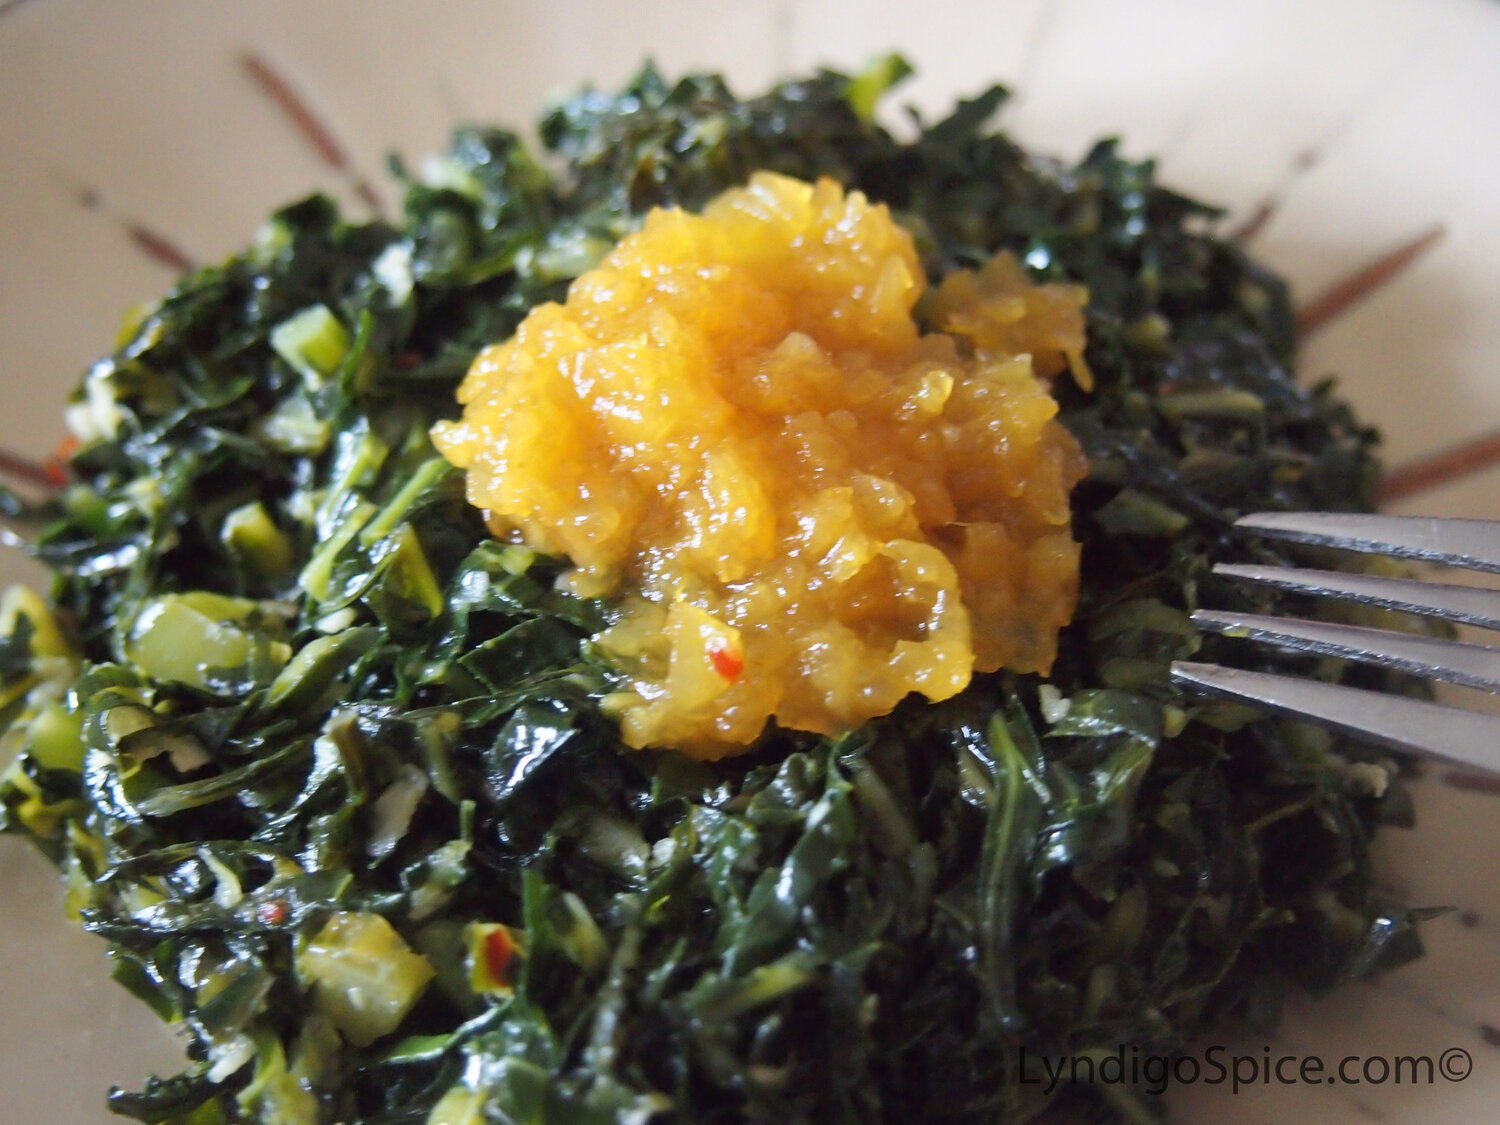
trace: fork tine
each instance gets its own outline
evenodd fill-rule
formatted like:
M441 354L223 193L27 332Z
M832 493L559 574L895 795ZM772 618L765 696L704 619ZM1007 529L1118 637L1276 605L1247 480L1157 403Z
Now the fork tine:
M1500 629L1500 591L1482 588L1355 573L1256 565L1218 564L1213 569L1215 574L1301 593L1339 598L1382 608L1430 616L1491 629Z
M1256 513L1237 519L1235 527L1265 536L1288 539L1304 543L1413 558L1491 572L1500 572L1500 525L1496 521L1448 518L1384 516L1366 514L1305 512L1301 513Z
M1174 682L1187 691L1227 698L1307 720L1366 739L1500 774L1500 716L1313 680L1176 661L1170 666ZM1500 649L1420 635L1355 626L1199 610L1191 619L1202 628L1297 649L1397 668L1418 675L1500 692ZM1372 552L1500 573L1500 521L1307 512L1250 514L1235 523L1238 529L1315 545ZM1361 575L1262 567L1218 566L1215 573L1313 594L1323 594L1500 629L1500 595L1493 591Z
M1352 625L1273 617L1269 616L1199 610L1190 616L1195 624L1215 632L1275 644L1283 648L1355 660L1493 692L1500 692L1500 650L1485 646L1429 636Z
M1415 752L1500 775L1500 717L1401 696L1387 695L1323 682L1179 661L1170 666L1174 681L1201 692L1273 710L1399 749Z

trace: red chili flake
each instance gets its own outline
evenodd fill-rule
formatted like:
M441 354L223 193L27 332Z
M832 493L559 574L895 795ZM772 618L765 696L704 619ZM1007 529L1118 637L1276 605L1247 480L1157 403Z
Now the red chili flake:
M282 902L277 900L272 900L261 903L257 909L257 918L263 925L274 926L282 924L287 918L288 912L286 905Z
M59 488L65 487L71 478L68 466L68 461L81 444L79 437L70 434L65 436L57 445L43 467L50 483Z
M484 951L486 967L492 980L505 985L511 984L510 969L519 949L506 928L500 925L487 934L484 941Z
M712 644L708 652L709 660L715 671L726 681L733 682L740 676L744 667L744 659L739 649L723 641L719 641Z

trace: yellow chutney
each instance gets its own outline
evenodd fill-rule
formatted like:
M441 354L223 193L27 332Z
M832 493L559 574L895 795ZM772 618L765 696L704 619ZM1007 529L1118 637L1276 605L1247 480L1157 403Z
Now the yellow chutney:
M947 279L929 299L926 316L941 331L923 334L912 313L927 285L909 233L859 193L762 172L694 214L660 209L571 287L566 302L534 308L510 340L482 351L459 389L463 418L434 429L437 448L467 473L467 493L495 534L570 560L567 580L578 593L611 597L616 616L595 643L621 677L607 704L630 747L670 747L706 759L742 752L773 718L783 727L833 734L890 711L910 692L940 701L965 688L975 671L1047 672L1076 599L1079 551L1070 534L1069 492L1085 469L1079 446L1058 422L1046 379L1069 367L1084 382L1082 290L1032 284L1009 255Z

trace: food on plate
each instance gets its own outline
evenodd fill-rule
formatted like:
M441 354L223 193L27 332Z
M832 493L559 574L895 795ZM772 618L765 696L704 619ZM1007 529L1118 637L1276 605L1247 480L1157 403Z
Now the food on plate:
M900 140L873 119L876 98L904 68L889 60L853 77L826 70L741 100L711 75L668 84L649 67L621 93L582 92L542 119L543 162L506 130L460 129L447 156L410 175L400 221L349 222L321 196L279 210L241 255L188 274L87 373L70 409L72 483L44 504L5 499L56 576L49 596L14 590L0 607L4 829L31 839L62 870L70 913L110 943L117 979L190 1036L186 1070L109 1099L120 1114L156 1123L1022 1122L1066 1101L1103 1113L1140 1113L1142 1090L1020 1082L1019 1058L1176 1049L1221 1019L1271 1013L1286 986L1324 988L1415 956L1414 912L1380 898L1368 875L1371 834L1410 814L1391 761L1321 731L1178 695L1167 663L1212 645L1187 619L1199 599L1249 608L1249 593L1219 585L1208 561L1277 549L1236 540L1231 519L1249 509L1368 507L1375 440L1325 384L1298 385L1285 287L1214 231L1215 211L1174 193L1106 141L1072 165L1029 155L988 124L1005 95L996 87ZM1385 683L1388 674L1263 652L1265 665Z
M1004 253L982 272L955 270L934 297L935 332L922 333L911 313L926 286L911 237L879 206L825 178L814 184L760 172L711 200L701 215L661 208L569 288L566 304L547 303L530 312L510 341L481 351L459 389L463 418L435 427L438 450L467 471L467 493L494 532L570 561L570 588L616 595L620 608L594 643L629 674L627 686L605 698L628 746L675 747L705 758L748 751L773 714L781 727L839 735L891 710L911 691L936 701L953 697L977 669L1047 672L1076 595L1078 550L1069 533L1068 492L1083 472L1082 456L1035 369L1056 373L1084 349L1081 296L1075 286L1033 285Z

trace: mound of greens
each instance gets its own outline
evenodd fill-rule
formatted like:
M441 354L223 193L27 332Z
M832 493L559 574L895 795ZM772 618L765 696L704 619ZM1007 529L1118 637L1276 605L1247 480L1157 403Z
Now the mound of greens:
M39 508L8 500L55 576L49 600L12 594L0 623L5 743L19 754L3 779L3 827L31 838L65 873L71 910L111 946L116 978L192 1035L187 1071L110 1098L115 1111L147 1123L396 1123L1025 1122L1062 1097L1103 1115L1140 1113L1144 1095L1120 1087L1066 1088L1049 1099L1011 1066L1021 1046L1032 1055L1175 1049L1223 1016L1268 1017L1287 982L1322 988L1416 954L1411 912L1377 899L1367 873L1371 832L1408 811L1376 756L1306 728L1180 697L1166 675L1169 660L1215 649L1186 619L1197 603L1253 608L1209 573L1209 559L1278 556L1228 530L1245 510L1368 507L1374 438L1329 390L1293 382L1291 317L1283 285L1213 232L1216 212L1166 189L1106 141L1073 166L1032 157L987 124L1005 96L995 87L901 141L871 119L875 100L903 66L892 60L856 77L825 71L743 101L709 75L669 85L649 67L620 94L582 93L541 120L542 159L511 132L473 127L418 179L395 167L406 193L400 221L351 223L319 196L277 212L245 253L188 275L87 375L74 401L73 484ZM1056 388L1093 468L1075 496L1084 593L1051 678L988 676L942 706L918 701L839 740L771 729L751 755L714 765L623 749L598 704L610 676L584 644L609 608L557 592L558 562L491 539L427 437L477 348L501 339L660 204L693 208L762 167L809 179L826 174L889 204L914 233L932 279L1011 247L1040 279L1085 283L1095 393ZM1262 666L1354 676L1326 662L1256 652Z

